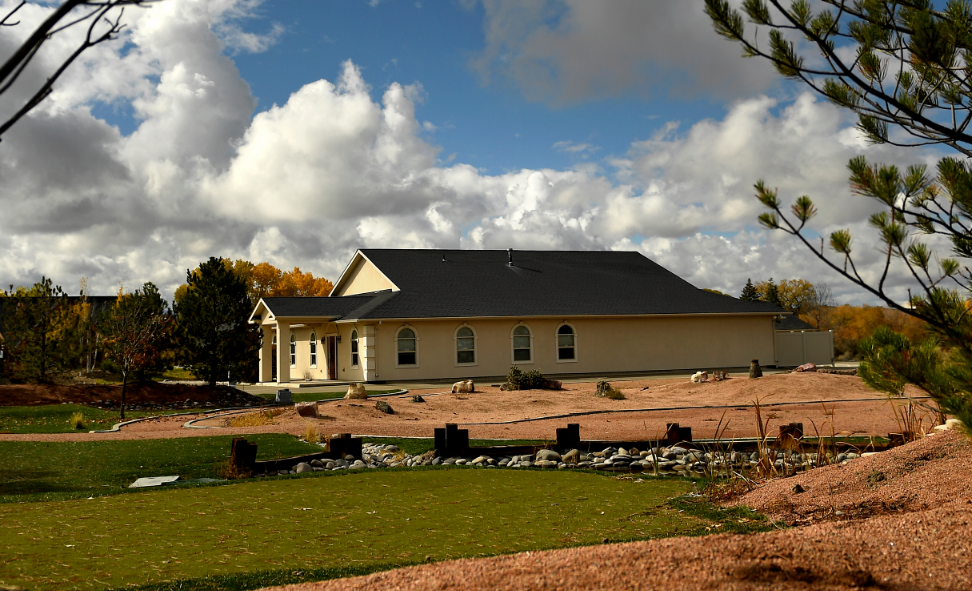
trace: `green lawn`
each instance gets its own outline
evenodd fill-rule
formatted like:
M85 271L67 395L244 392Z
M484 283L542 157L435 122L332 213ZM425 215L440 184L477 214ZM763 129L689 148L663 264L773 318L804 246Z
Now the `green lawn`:
M211 478L217 475L217 465L229 458L232 436L165 439L75 442L0 442L0 503L57 500L129 492L128 486L139 477L177 474L184 478ZM258 459L270 459L320 451L320 447L302 442L290 435L264 434L247 436L248 441L258 443Z
M320 401L321 400L330 400L342 398L346 395L346 391L328 392L303 392L299 391L292 391L292 398L295 403ZM367 395L373 395L386 394L398 391L393 389L386 389L384 390L367 390ZM261 393L257 395L268 400L275 400L276 393Z
M55 502L0 505L0 542L4 558L0 565L0 582L36 590L117 588L132 584L228 575L231 579L255 571L299 571L334 567L384 568L391 565L597 543L650 538L704 530L704 521L672 508L666 501L691 489L692 482L676 479L637 481L579 471L454 469L394 470L310 474L305 477L252 481L224 486L165 490Z
M82 405L69 404L59 405L25 406L0 406L0 432L15 433L59 433L109 429L115 424L121 421L118 410L104 410ZM185 412L185 409L169 411L126 411L126 420L148 416ZM84 429L76 429L71 426L70 421L72 415L79 412L84 416Z

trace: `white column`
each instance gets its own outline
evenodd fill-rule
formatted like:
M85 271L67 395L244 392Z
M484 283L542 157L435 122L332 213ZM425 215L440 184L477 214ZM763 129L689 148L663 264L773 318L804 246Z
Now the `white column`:
M363 379L366 382L374 382L377 378L376 336L376 327L373 325L366 325L362 327L361 335L359 335L359 349L360 361L362 365Z
M290 324L278 321L277 328L277 383L281 384L290 382L290 345L291 329Z
M272 326L261 325L262 342L259 353L259 381L262 383L271 381L272 377L272 342L274 331Z

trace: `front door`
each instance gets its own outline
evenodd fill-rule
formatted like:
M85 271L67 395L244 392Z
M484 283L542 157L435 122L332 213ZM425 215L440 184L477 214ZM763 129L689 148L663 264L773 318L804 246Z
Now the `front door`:
M337 367L338 363L337 358L337 336L327 336L327 372L328 374L327 379L334 380L338 380L337 371Z

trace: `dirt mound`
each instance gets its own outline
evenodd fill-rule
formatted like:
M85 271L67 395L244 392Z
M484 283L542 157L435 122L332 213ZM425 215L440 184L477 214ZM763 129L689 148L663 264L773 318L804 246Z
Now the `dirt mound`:
M888 452L851 461L843 467L828 467L797 477L770 482L741 499L770 512L781 498L790 498L793 485L799 482L809 491L776 516L812 514L815 510L842 507L851 509L863 503L887 503L900 496L901 506L888 514L869 516L875 512L847 511L843 519L755 535L715 535L698 538L677 538L456 561L407 568L361 577L276 588L285 591L413 590L542 590L579 589L788 591L835 590L935 590L966 591L972 588L972 489L972 445L956 432L932 436ZM840 482L840 491L830 498L829 482ZM831 500L811 493L822 488ZM870 475L884 473L884 479Z
M150 382L141 384L130 384L126 390L126 406L169 407L176 405L184 405L187 400L202 405L209 403L215 406L238 406L248 402L259 404L262 399L247 394L237 389L224 386L203 386ZM121 400L121 386L105 385L23 384L25 385L0 385L0 406L29 406L68 403L74 403L95 406L107 401L116 406Z
M972 498L972 444L957 431L947 431L888 451L852 460L843 465L828 466L783 479L771 480L735 500L732 504L748 506L775 519L791 524L802 524L824 519L844 520L877 514L920 511L954 502L965 503ZM798 484L804 492L793 492Z

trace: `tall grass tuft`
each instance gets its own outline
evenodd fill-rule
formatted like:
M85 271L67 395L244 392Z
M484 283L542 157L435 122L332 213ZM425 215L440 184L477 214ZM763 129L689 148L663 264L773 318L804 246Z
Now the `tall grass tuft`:
M304 440L310 443L321 443L324 441L324 437L317 430L312 424L308 424L305 429Z
M84 415L80 412L75 412L71 417L69 421L70 425L77 430L81 430L86 429L85 420Z

